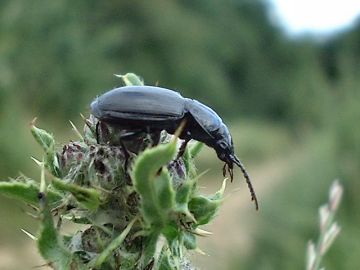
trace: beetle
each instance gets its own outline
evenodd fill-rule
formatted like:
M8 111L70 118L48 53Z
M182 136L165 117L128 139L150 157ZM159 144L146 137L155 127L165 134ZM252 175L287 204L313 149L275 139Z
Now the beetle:
M113 89L96 98L90 105L92 114L101 121L106 123L118 125L128 131L153 133L164 130L170 134L174 134L181 123L185 121L185 125L179 137L185 141L180 148L178 158L183 154L187 143L192 139L202 142L215 150L219 159L225 162L223 169L224 177L226 174L226 168L229 173L231 180L233 179L233 164L235 164L241 169L251 194L251 199L254 201L256 209L258 209L258 203L256 195L249 176L244 166L234 153L234 147L232 138L227 127L217 113L207 106L194 99L185 98L178 92L164 88L152 86L126 86Z

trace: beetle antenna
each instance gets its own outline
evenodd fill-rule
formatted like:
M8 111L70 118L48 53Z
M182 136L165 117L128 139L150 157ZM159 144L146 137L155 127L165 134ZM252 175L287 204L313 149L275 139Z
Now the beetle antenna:
M244 165L241 162L235 155L231 155L230 157L233 162L240 168L243 174L247 184L250 191L251 196L251 200L254 201L256 209L257 211L259 208L257 197L255 191L251 182L250 177L246 170Z

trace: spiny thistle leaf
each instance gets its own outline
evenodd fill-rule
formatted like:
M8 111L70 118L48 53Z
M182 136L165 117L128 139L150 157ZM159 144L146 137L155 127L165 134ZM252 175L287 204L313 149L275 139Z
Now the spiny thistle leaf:
M169 211L169 210L174 208L175 204L175 192L173 188L172 181L167 169L163 168L159 176L154 181L156 193L158 195L158 199L159 207L165 212Z
M200 142L195 142L194 144L187 147L183 156L184 163L186 170L187 175L188 175L191 177L195 177L196 175L196 169L193 160L199 153L203 147L204 144Z
M197 142L191 146L190 150L190 154L192 158L194 158L199 154L202 149L204 145L202 142Z
M188 180L180 186L177 191L176 195L177 211L180 212L181 212L187 215L191 215L188 208L188 204L192 193L195 182L194 180ZM190 218L193 219L193 217Z
M140 260L141 269L143 269L150 264L153 258L156 251L157 246L159 237L160 235L160 231L158 230L154 230L149 236L145 238L143 245L144 245L144 249L142 253L142 256Z
M193 164L192 161L191 155L189 151L189 147L186 147L185 151L182 158L183 158L184 164L186 171L186 175L188 175L192 173L192 172L195 173L195 169Z
M159 260L158 265L158 270L174 270L179 268L174 267L173 262L171 260L169 252L165 252L167 251L163 252Z
M137 219L133 219L128 225L122 232L122 233L113 240L98 257L96 260L95 265L95 267L100 267L104 262L112 253L113 251L122 245L126 237L130 231L133 225Z
M182 236L183 238L183 243L188 250L193 250L197 248L196 237L195 235L189 232L183 232Z
M8 197L16 199L35 206L38 205L39 184L34 181L28 179L26 183L16 181L6 182L0 182L0 193ZM48 195L47 197L50 205L53 207L59 204L62 200L62 196L58 193L54 191L48 191Z
M31 132L35 139L43 149L45 151L43 152L54 151L54 147L55 143L54 137L46 131L42 129L38 128L32 122L31 127Z
M221 189L214 194L208 197L200 195L194 197L190 200L189 205L190 212L193 214L197 222L197 225L203 225L209 223L215 216L222 202L223 198L223 196L226 184L226 178L223 182Z
M179 229L176 223L174 222L172 223L170 223L162 229L162 233L170 244L177 240L179 236Z
M54 178L52 181L53 186L58 190L70 192L81 205L86 208L92 211L93 211L97 210L101 202L100 196L101 198L101 196L100 192L92 188L85 188L75 184L66 183L63 181L59 179Z
M133 170L133 180L136 191L140 194L141 200L141 209L144 215L144 219L149 226L156 224L160 225L162 227L166 221L167 217L163 210L164 204L168 204L165 208L170 208L173 203L174 192L171 186L170 188L171 182L166 184L166 181L170 181L167 170L161 171L159 177L158 175L160 170L173 159L176 153L176 139L168 144L160 145L156 147L146 150L141 154L139 156L135 162ZM166 200L161 199L159 193L161 185L164 187L161 190L162 196L166 196ZM163 184L158 184L157 183L158 179Z
M226 186L227 179L224 179L221 187L216 193L210 196L209 195L209 199L213 200L214 201L218 200L222 201Z
M71 253L64 247L61 238L58 233L54 226L53 219L47 204L47 199L45 193L39 193L40 198L41 220L41 226L39 235L37 243L40 254L42 255L44 259L57 269L62 270L71 269L70 266L72 259ZM81 269L80 267L76 269Z
M170 135L165 132L152 134L142 133L122 141L123 129L90 115L85 121L83 135L71 124L80 140L68 143L57 149L54 137L46 131L36 127L33 120L30 131L45 153L44 160L36 162L41 168L40 184L28 178L20 178L10 182L0 183L0 193L35 206L34 209L41 218L40 231L36 241L40 252L51 268L59 270L72 269L76 270L95 269L99 270L112 269L128 270L132 269L175 270L194 269L186 256L186 249L198 251L196 240L197 236L206 236L211 233L199 229L198 226L208 223L216 214L222 201L225 184L218 192L211 196L197 196L197 180L203 174L197 175L193 159L201 150L203 143L189 144L182 156L174 160L177 152L177 139L169 142ZM61 234L62 221L66 219L74 223L88 224L86 229L65 236ZM123 85L144 85L143 80L131 72L124 75L115 75L123 80ZM56 177L50 182L45 181L45 168ZM186 124L184 120L173 136L177 138ZM149 142L157 142L160 138L161 144L145 150ZM53 215L59 217L55 227Z
M44 151L45 153L45 167L55 176L60 178L60 174L59 165L56 155L55 148L55 141L53 136L46 131L35 126L33 121L31 124L31 132L36 141L37 141Z
M144 85L144 83L142 79L140 77L133 73L128 73L124 75L116 75L115 73L115 76L121 78L127 87L128 86L134 85L136 86L140 86Z

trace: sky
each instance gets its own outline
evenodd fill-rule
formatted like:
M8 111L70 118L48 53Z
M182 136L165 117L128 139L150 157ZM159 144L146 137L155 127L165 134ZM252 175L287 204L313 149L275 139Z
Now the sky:
M273 11L275 16L280 23L280 24L284 26L287 32L294 35L306 33L317 34L323 34L327 35L350 26L360 14L360 0L267 0L272 4L274 9Z

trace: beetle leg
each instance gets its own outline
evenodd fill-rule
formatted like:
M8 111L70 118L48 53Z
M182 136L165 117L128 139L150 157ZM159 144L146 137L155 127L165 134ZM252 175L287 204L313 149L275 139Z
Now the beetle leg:
M233 170L232 166L228 165L228 170L230 177L231 182L233 182Z
M223 174L224 178L226 176L226 172L228 172L230 177L231 183L233 180L233 168L232 164L224 163L223 170Z
M96 140L98 144L108 144L108 141L110 133L108 124L103 121L98 121L96 124L95 132L96 134Z
M160 142L161 132L155 132L151 134L152 142L153 143L152 146L158 145Z
M185 140L181 145L178 152L176 159L178 159L183 156L184 152L185 154L186 147L189 141L190 141L189 139L185 139Z
M148 145L150 147L152 147L159 144L160 140L160 137L161 131L155 130L150 130L150 127L147 127L147 132L146 130L147 135Z
M226 171L227 163L224 163L223 170L222 168L223 173L223 177L227 176L226 175Z
M123 151L125 159L124 168L125 172L127 172L128 168L130 155L124 144L122 140L120 140L120 145Z
M148 125L146 128L146 138L148 142L148 148L150 145L150 147L154 145L153 142L153 138L152 140L150 128Z
M126 131L120 135L120 138L126 140L130 140L135 137L142 133L144 131L140 129L138 129L136 130Z
M99 143L99 126L100 122L98 121L96 124L96 129L95 127L96 135L96 139L98 145Z

